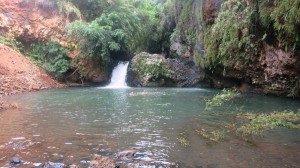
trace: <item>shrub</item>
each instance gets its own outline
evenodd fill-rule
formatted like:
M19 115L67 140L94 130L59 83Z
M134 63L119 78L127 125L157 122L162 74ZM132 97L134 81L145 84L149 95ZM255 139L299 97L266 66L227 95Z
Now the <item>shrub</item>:
M33 60L33 62L42 67L51 74L58 78L64 75L70 68L70 62L67 56L67 50L60 46L58 43L50 41L47 45L41 44L38 45L34 44L31 45L30 52L28 53L29 57Z
M22 51L24 47L22 43L17 40L16 39L13 34L10 33L3 35L0 33L0 43L7 46L12 48L17 51L20 52Z

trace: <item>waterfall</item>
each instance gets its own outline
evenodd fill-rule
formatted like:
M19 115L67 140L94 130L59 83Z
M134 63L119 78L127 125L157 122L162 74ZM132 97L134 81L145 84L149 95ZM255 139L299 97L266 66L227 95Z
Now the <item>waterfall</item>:
M107 88L126 88L128 87L126 83L126 78L127 70L129 62L127 61L125 62L119 62L117 66L114 69L112 73L111 81L110 82L106 87Z

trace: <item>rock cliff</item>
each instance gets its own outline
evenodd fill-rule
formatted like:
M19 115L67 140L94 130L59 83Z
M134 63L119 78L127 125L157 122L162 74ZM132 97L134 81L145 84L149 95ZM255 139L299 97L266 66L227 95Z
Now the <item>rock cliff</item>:
M64 16L59 14L58 8L50 1L46 3L46 2L39 0L31 0L27 1L23 0L0 0L0 29L2 33L11 33L19 40L25 43L37 42L56 41L66 48L70 44L70 40L65 34L65 26L69 21Z
M10 34L19 41L21 41L27 49L31 43L46 43L50 41L54 41L59 43L63 47L68 49L72 49L76 48L76 46L73 39L68 36L66 32L66 26L71 22L77 19L81 19L81 16L78 18L78 14L71 10L63 9L63 12L59 10L58 1L38 0L0 0L0 33L5 34ZM84 68L85 81L99 83L107 80L108 77L107 72L100 68L99 63L89 61ZM67 79L73 82L81 82L80 75L77 70L79 66L83 66L79 63L74 63L73 65L75 73L71 72ZM73 58L79 53L76 49L68 52L69 57Z
M217 20L220 12L229 19L233 16L226 10L230 10L232 4L237 5L235 0L226 1L218 0L194 0L190 2L186 2L178 0L174 2L176 25L171 48L178 56L192 60L201 67L201 71L206 73L202 77L210 82L212 87L220 88L236 86L247 92L255 92L285 96L300 97L300 75L299 70L300 64L299 43L294 42L294 46L288 49L283 47L284 41L278 37L280 32L273 28L271 22L268 28L263 28L262 14L266 10L261 6L266 5L260 2L255 3L247 0L243 1L239 4L241 8L237 11L241 13L233 13L237 16L240 16L240 20L243 20L242 14L247 10L259 11L250 15L251 19L256 18L256 21L244 19L243 21L249 22L255 31L252 31L249 35L252 41L241 46L237 47L230 51L231 55L227 62L231 62L231 65L226 64L226 60L218 55L220 53L219 44L223 37L215 37L219 35L211 34L215 24L220 24L220 20ZM252 47L255 52L248 55L251 59L249 62L248 57L243 53L245 45ZM244 28L237 29L233 33L237 34L237 40L241 42L243 32L239 32ZM215 54L207 59L207 50L214 50ZM234 45L228 38L226 45ZM215 59L220 61L207 63L210 59ZM244 66L239 66L233 61L239 61ZM269 8L276 9L276 6L270 6ZM227 2L227 7L221 7ZM219 39L213 43L211 41L215 39ZM232 23L223 22L227 24L236 24ZM296 27L298 23L294 23ZM266 31L268 33L263 36ZM222 25L229 27L228 25Z

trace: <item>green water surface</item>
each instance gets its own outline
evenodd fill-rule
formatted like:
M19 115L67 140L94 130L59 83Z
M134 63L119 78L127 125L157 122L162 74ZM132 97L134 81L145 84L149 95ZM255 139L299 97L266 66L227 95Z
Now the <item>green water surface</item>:
M0 137L0 167L5 165L11 157L16 156L29 163L38 163L50 161L63 163L67 165L75 164L81 167L89 167L82 161L90 161L94 153L112 157L120 151L131 149L138 149L140 158L137 158L153 165L164 164L174 164L180 167L278 167L298 167L300 163L300 131L296 129L288 129L280 128L267 131L261 136L254 137L254 141L246 142L232 133L226 131L225 126L236 123L236 114L245 112L258 113L270 113L276 111L291 110L295 111L300 109L300 104L299 100L257 95L241 95L231 102L215 109L211 112L204 111L206 100L210 99L220 91L215 90L197 89L189 88L185 89L169 88L133 88L117 89L95 88L66 88L68 89L49 90L9 97L9 101L16 103L20 107L16 110L0 112L0 119L1 126ZM225 130L225 139L218 143L214 143L198 135L196 131L200 129L211 130ZM178 141L179 135L184 132L189 147L183 147Z

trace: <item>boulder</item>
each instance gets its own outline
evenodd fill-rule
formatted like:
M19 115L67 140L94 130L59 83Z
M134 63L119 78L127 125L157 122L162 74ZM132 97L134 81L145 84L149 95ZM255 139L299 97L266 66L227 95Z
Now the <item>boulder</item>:
M62 163L47 162L46 162L43 166L43 168L63 168L65 165Z
M138 151L133 149L131 150L127 150L117 153L116 158L117 156L118 160L132 160Z
M20 164L22 162L20 158L15 157L11 159L10 162L12 164Z
M127 82L130 86L155 87L162 87L166 86L179 87L188 87L195 86L200 80L199 68L195 65L193 61L186 60L182 59L166 59L163 55L155 54L151 54L143 52L134 56L129 66L127 77Z
M107 157L99 155L94 155L94 157L89 166L89 168L116 168L117 166L114 160L111 159Z

